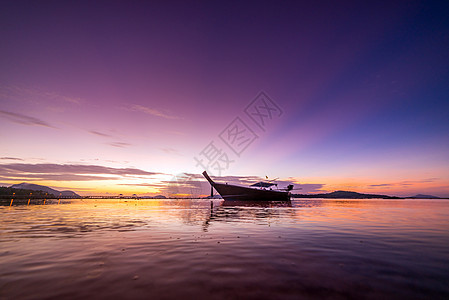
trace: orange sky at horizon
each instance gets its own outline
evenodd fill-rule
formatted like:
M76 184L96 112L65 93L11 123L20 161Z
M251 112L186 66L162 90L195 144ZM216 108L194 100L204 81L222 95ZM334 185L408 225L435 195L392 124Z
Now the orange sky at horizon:
M283 183L290 182L294 184L296 188L306 185L321 185L316 190L312 191L295 190L294 193L314 194L321 193L327 193L340 190L343 191L350 191L369 194L376 194L394 196L412 196L418 194L425 194L443 197L449 194L449 186L445 184L444 180L434 178L424 179L417 179L397 181L380 180L376 178L348 178L313 177L309 178L299 178L277 179ZM210 192L210 188L206 180L199 179L195 179L199 187L193 193L190 187L185 187L182 181L176 181L176 178L169 176L162 176L159 178L153 178L152 183L147 180L137 180L127 180L119 179L112 181L81 181L77 182L45 181L28 181L28 183L32 183L50 187L60 191L65 190L71 190L82 196L90 196L94 195L103 196L109 195L114 196L121 194L128 196L135 194L142 196L154 196L158 195L183 197L196 196L207 196ZM11 181L6 182L7 186L23 182L24 181ZM233 184L239 184L237 181Z

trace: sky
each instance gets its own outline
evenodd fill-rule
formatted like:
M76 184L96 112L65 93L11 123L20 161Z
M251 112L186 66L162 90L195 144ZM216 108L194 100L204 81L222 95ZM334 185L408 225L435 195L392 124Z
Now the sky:
M60 190L69 189L83 195L132 194L147 195L206 194L208 188L200 174L205 168L217 180L245 184L265 178L278 179L280 184L294 183L304 194L343 190L408 197L419 193L449 198L449 1L439 1L262 1L4 1L0 14L0 186L25 182L46 185Z

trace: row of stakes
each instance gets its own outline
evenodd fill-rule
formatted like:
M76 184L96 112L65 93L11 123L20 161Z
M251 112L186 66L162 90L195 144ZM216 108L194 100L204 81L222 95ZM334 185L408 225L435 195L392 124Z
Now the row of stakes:
M10 207L12 206L15 194L14 192L13 195L13 196L10 203ZM30 204L30 200L31 200L32 193L30 193L30 197L27 204L28 205ZM45 205L46 199L44 199L43 205ZM60 204L60 197L58 200L58 204ZM47 196L47 193L46 194Z

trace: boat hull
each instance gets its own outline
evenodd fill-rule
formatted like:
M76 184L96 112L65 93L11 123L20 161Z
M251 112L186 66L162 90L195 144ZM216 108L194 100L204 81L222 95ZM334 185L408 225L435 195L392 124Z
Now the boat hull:
M232 185L222 184L218 183L214 183L213 188L221 195L223 199L227 200L240 201L290 201L290 194L289 192L269 190L249 188Z
M262 189L249 188L240 186L224 184L214 182L209 176L205 170L202 174L208 181L211 185L221 196L224 200L239 201L290 201L290 191L281 191Z

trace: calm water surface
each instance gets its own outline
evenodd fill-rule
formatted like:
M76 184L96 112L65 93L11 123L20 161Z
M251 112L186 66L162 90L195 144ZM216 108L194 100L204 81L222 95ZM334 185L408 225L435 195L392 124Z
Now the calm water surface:
M214 200L212 209L210 200L79 200L22 205L0 206L0 299L273 299L449 299L449 200L294 200L288 203L243 204Z

